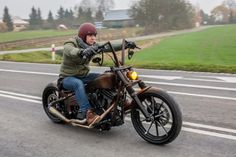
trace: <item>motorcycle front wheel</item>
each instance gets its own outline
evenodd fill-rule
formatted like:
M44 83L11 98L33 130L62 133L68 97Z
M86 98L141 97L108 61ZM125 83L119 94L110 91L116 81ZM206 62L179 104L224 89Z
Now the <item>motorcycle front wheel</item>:
M171 142L179 135L182 125L182 114L180 110L178 105L173 98L164 91L160 90L156 90L155 92L152 91L148 92L148 91L138 96L141 102L150 115L152 119L146 119L137 105L131 111L131 119L134 127L138 134L145 140L151 143L159 145L167 144Z

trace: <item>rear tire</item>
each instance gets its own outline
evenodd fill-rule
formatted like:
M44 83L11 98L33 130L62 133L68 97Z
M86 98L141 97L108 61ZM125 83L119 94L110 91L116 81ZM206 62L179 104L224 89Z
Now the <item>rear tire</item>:
M152 120L146 120L140 109L136 106L131 111L131 119L134 127L138 134L145 140L151 143L159 145L167 144L171 142L179 135L182 125L182 114L177 103L174 100L174 99L165 92L160 90L156 90L155 92L148 91L140 95L139 94L139 98L142 103L150 114L152 118Z
M48 86L44 89L43 96L43 106L44 110L49 118L55 123L63 123L63 121L62 120L51 113L48 108L48 104L54 101L59 99L59 95L58 88L57 88L53 86ZM61 105L60 104L56 104L56 108L57 110L57 106Z

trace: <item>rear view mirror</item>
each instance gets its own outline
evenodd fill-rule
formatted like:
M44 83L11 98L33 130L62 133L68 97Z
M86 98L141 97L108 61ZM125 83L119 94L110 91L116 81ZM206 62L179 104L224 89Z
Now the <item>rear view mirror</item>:
M128 59L130 60L132 57L134 53L134 51L129 51L128 54Z

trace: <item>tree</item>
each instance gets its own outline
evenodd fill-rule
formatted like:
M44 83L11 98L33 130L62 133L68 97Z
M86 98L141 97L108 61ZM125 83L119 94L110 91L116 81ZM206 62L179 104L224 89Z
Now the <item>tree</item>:
M37 22L39 29L41 27L43 23L42 19L41 12L40 8L38 8L37 13Z
M30 29L38 29L39 28L38 23L38 17L36 9L35 10L34 5L31 10L31 14L28 16L30 17L29 22Z
M147 32L148 33L156 31L160 31L172 29L180 29L193 27L194 21L193 22L194 16L194 11L192 5L184 0L140 0L139 2L133 5L131 11L131 15L138 23L139 24L144 26Z
M43 28L46 29L51 29L55 28L55 21L53 17L53 15L51 11L49 11L47 20L46 21L44 24Z
M57 17L59 21L64 19L65 15L65 12L62 6L60 6L60 7L57 13L58 13Z
M228 8L233 10L236 9L236 0L224 0L223 2L223 6L224 5Z
M215 23L221 23L226 24L224 23L229 23L229 18L230 12L229 8L228 8L223 4L221 5L220 5L214 8L211 12L212 15L214 19Z
M86 18L86 21L89 22L93 22L94 20L92 16L92 13L91 8L88 8L85 14Z
M98 11L99 10L100 10L104 13L113 8L114 8L114 1L112 0L97 0Z
M96 21L103 21L104 18L103 13L101 9L97 9L99 10L97 11L95 17Z
M230 10L229 13L230 11L229 16L229 23L235 23L236 21L236 14L235 16L236 8L236 0L226 0L223 2L223 6L224 5Z
M13 24L10 14L9 16L8 8L5 6L4 10L3 21L6 25L7 26L7 30L9 31L13 31L14 27L13 29Z
M51 11L49 11L48 15L47 22L51 23L55 22L54 21L53 15Z

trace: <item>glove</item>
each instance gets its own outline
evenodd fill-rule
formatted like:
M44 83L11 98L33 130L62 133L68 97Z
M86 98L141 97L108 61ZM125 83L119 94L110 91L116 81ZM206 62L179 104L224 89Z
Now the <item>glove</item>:
M125 49L126 48L135 49L137 47L135 43L136 42L130 41L126 41Z
M97 46L91 46L83 50L83 51L79 54L83 57L89 58L97 54L97 52L95 52L99 49L98 48Z

